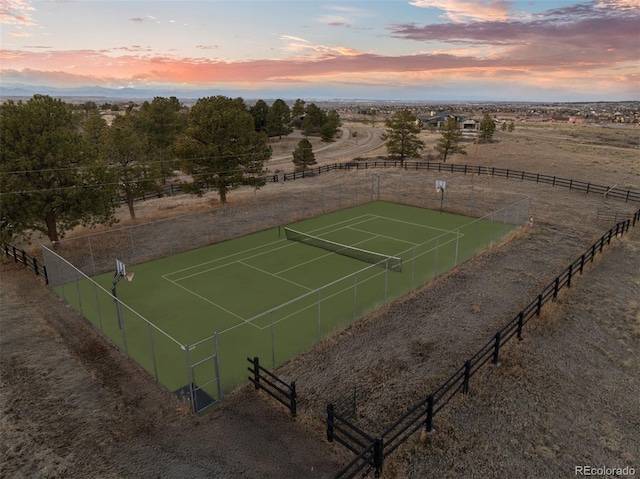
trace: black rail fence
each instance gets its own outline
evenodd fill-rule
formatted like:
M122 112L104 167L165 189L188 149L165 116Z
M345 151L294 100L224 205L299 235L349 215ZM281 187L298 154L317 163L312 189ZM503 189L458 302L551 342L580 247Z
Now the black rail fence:
M315 176L325 173L338 170L354 170L381 168L401 168L407 170L423 170L482 175L527 181L562 187L587 193L601 194L608 197L630 201L640 202L640 192L633 191L554 176L509 169L483 166L475 166L463 164L447 164L439 162L377 161L370 161L366 162L353 162L326 164L315 168L291 173L283 174L283 181L288 181Z
M4 243L0 243L1 251L8 257L13 258L15 263L21 263L26 267L33 269L36 276L43 276L48 285L48 278L46 268L46 266L36 258L29 255L23 250L11 245Z
M524 326L533 318L540 315L543 307L547 302L555 300L563 288L570 288L573 277L577 274L582 274L587 263L591 262L614 238L619 237L640 222L640 209L631 218L620 222L606 232L590 247L555 278L540 294L499 330L469 359L429 395L411 408L379 435L373 436L363 431L335 412L333 404L327 405L327 437L330 442L338 442L355 454L355 458L333 477L338 478L352 478L360 473L362 478L373 470L377 478L381 473L384 460L388 456L415 433L423 428L428 434L434 431L433 424L435 416L459 393L468 394L470 379L487 363L498 365L501 348L514 338L521 340Z
M382 442L381 438L373 438L353 424L344 417L335 412L335 408L333 404L327 405L327 440L331 442L335 441L341 444L357 456L342 470L350 471L352 477L361 472L364 478L371 470L381 471L383 458L382 451Z
M614 224L627 219L632 215L628 213L617 211L610 212L606 211L598 210L596 213L596 221L606 222L607 223Z
M254 375L247 378L254 384L256 390L262 389L290 410L291 416L295 418L297 413L297 397L295 381L288 384L260 365L258 356L253 358L246 358L253 366L246 368Z

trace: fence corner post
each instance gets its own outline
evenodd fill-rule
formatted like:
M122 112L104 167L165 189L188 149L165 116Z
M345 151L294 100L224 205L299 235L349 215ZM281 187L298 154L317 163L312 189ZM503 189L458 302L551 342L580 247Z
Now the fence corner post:
M381 476L384 456L383 451L383 437L377 437L374 441L374 457L375 477L377 478Z
M430 434L434 432L433 425L433 414L434 398L432 394L427 397L427 417L425 423L425 431Z

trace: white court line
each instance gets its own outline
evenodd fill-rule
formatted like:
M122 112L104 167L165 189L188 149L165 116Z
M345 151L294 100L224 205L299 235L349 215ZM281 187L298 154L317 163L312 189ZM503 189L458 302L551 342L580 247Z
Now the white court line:
M359 228L353 228L349 226L343 229L349 229L360 232L367 233L373 235L375 235L375 237L381 237L400 242L405 243L411 244L412 245L417 246L421 243L414 243L409 241L403 240L393 237L380 234L377 234L370 231L358 229ZM372 239L374 238L369 238Z
M389 218L389 217L374 215L378 218L385 219L391 221L393 221L406 224L423 228L426 228L438 231L446 232L451 234L454 230L448 230L420 224L394 218ZM462 227L460 226L455 229ZM467 225L463 225L461 226L465 226Z
M253 324L253 321L280 309L285 304L289 304L299 298L295 298L288 302L273 308L249 319L244 321ZM273 322L273 324L279 323L309 308L317 308L317 302L316 302L289 314ZM456 240L458 238L454 238L437 246L415 256L417 258L433 251L440 247ZM321 300L324 301L345 292L352 288L350 285L348 288L344 288L327 297L322 297ZM382 271L361 281L357 284L362 284L383 274L387 274L386 271ZM344 280L360 273L365 270L360 270L337 280L333 283ZM242 326L242 324L238 324L218 333L222 334ZM253 325L260 330L264 330L271 327L270 325L261 327ZM310 291L321 291L323 287ZM376 265L372 265L364 269L376 267ZM308 296L308 293L302 296Z
M288 243L281 247L273 249L252 256L240 258L244 260L259 256L263 254L267 254L292 245L286 238L283 238L275 241L234 253L208 261L203 262L196 265L166 273L162 277L164 278L171 275L182 272L201 267L208 264L213 263L227 259L272 245L283 242L284 243ZM310 231L309 233L314 233L321 230L361 218L370 217L375 217L375 215L369 214L365 214L357 217L335 223L331 225L318 228ZM200 274L195 272L195 274L174 280L179 281ZM203 273L217 269L222 266L219 266L215 268L203 271ZM221 265L224 266L231 264L236 261L234 261ZM365 220L361 222L371 221L369 220ZM353 224L359 224L359 222Z
M272 276L280 280L282 280L294 285L298 286L309 291L312 291L312 289L295 282L281 277L277 276L278 273L271 273L254 266L246 263L241 260L239 260L235 263L239 263L245 266L256 270L267 275Z
M287 271L298 268L299 267L321 259L331 255L335 253L336 252L331 252L326 254L308 261L303 263L299 263L294 266L281 271L279 271L274 274L280 274ZM354 246L364 242L368 241L377 237L377 236L374 235L373 237L356 243L353 245L344 245L347 246ZM346 228L344 228L344 227L334 231L338 231ZM317 249L321 249L323 248L319 248ZM372 234L374 233L369 233Z
M248 256L207 269L196 272L190 275L184 276L173 281L180 281L223 268L246 260L262 256L266 254L270 254L281 249L287 248L293 245L286 240L282 240L288 243L283 246L277 247L264 252L255 254L255 255ZM215 261L209 261L211 262L206 262L199 265L200 266L214 262ZM269 244L274 244L278 242L276 242ZM236 255L229 255L228 257Z
M328 256L334 253L329 253L318 258L275 273L270 273L243 262L243 260L261 256L294 245L289 244L234 261L190 275L184 277L176 280L170 280L166 276L179 272L187 271L201 266L237 256L244 253L287 241L286 239L281 239L276 241L245 250L241 252L235 253L210 261L162 275L161 277L210 304L215 306L241 320L242 322L221 332L224 332L232 330L242 325L242 323L251 323L252 326L260 330L263 330L270 326L260 327L255 325L253 321L263 316L266 312L248 319L246 319L209 300L186 288L176 282L227 266L237 262L272 276L275 276L307 290L310 292L322 290L322 288L313 290L292 281L276 276L281 273ZM313 233L331 228L344 223L348 223L361 218L368 218L324 233L329 234L342 229L352 229L373 235L372 237L354 244L359 244L384 235L379 235L352 227L356 225L369 222L376 219L384 219L445 232L444 234L423 243L417 244L395 238L386 237L394 240L411 244L415 247L423 245L443 236L453 233L453 231L441 229L386 217L372 214L367 214L322 227L312 230L308 233ZM441 246L453 241L454 238L431 249L414 256L416 258L429 253ZM308 306L278 320L280 322L288 318L292 315L307 309L312 306ZM362 281L363 283L380 275L386 272L380 272ZM346 288L324 299L329 299L351 288ZM353 275L360 273L368 268L366 268L352 274ZM456 239L461 236L465 236L461 233L457 233ZM414 248L410 248L399 254L412 250ZM278 307L268 310L273 311L278 309ZM346 276L337 281L350 277Z
M275 241L251 248L235 253L230 254L226 256L219 257L212 260L203 262L181 269L166 273L162 276L168 276L186 271L200 267L208 264L217 262L222 260L231 258L240 254L241 254L259 249L282 242L286 242L286 239L280 239ZM225 264L233 264L234 261ZM274 251L273 249L268 251Z
M179 284L170 280L166 280L172 283L176 286L182 289L204 301L228 313L244 322L249 323L253 326L259 328L251 322L247 321L242 317L233 312L210 300Z

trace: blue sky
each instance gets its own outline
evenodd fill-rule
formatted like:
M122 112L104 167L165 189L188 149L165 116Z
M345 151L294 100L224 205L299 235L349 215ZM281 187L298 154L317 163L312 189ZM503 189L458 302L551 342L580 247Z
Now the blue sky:
M0 0L0 79L3 85L21 84L41 87L77 88L82 86L123 87L178 91L233 91L242 96L297 98L344 98L418 100L589 101L640 100L640 0L538 1L477 0L307 1L238 0L230 1L169 1L147 0L117 1L54 1Z

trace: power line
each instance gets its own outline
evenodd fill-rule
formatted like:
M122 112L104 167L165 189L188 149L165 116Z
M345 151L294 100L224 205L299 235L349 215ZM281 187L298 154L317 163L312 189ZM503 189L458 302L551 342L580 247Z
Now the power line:
M5 196L27 194L63 191L77 189L83 189L105 187L117 187L122 185L124 181L117 181L115 182L97 183L89 185L79 185L63 186L51 188L45 188L29 190L25 190L4 192L0 192L0 197ZM138 180L132 180L124 183L151 183L166 180L166 177L157 177L153 178L145 178ZM216 173L215 176L224 175L234 175L240 173L248 173L239 169L238 171L230 170ZM201 173L197 174L189 175L193 180L213 175L205 173ZM260 173L267 173L264 171Z
M164 163L169 163L195 161L213 160L243 157L255 155L257 153L239 153L237 154L219 155L202 157L184 158L178 158L166 160L152 160L139 163L146 165L152 165ZM107 166L113 166L115 165L101 164L97 164L95 165L89 165L73 167L47 168L43 169L23 170L0 171L0 175L9 174L24 174L38 172L53 172L90 170L96 168L101 168Z

